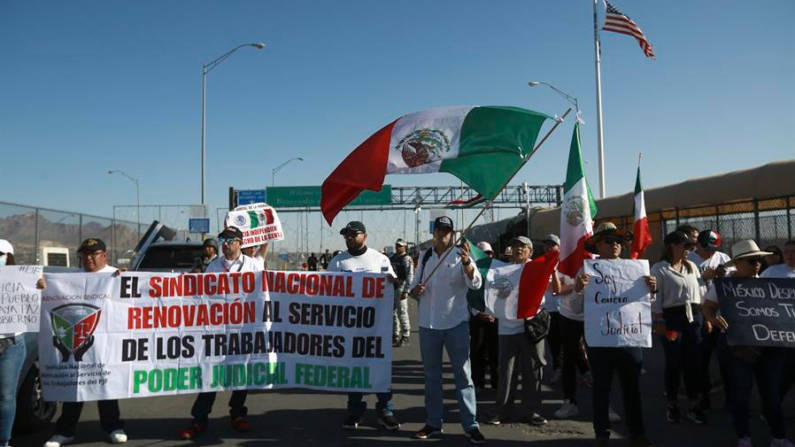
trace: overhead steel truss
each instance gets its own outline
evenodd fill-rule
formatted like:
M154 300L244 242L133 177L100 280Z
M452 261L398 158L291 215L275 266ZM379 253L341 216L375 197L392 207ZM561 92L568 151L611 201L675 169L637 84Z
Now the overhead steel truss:
M342 211L370 211L430 209L441 209L449 207L450 202L474 199L479 193L467 186L435 187L431 186L405 187L391 186L391 205L348 206ZM527 185L519 184L505 187L495 198L491 208L521 208L542 206L547 207L560 206L563 195L563 185ZM279 213L319 211L319 207L304 207L302 208L279 208Z

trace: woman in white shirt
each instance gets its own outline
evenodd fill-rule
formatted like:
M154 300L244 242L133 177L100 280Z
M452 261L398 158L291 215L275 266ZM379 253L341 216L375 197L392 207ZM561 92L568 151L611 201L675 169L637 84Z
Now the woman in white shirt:
M662 341L665 358L665 386L668 403L666 417L669 422L679 422L681 418L677 402L680 376L684 375L685 389L689 400L690 408L687 414L687 418L698 424L705 424L708 419L698 404L700 387L699 381L701 330L702 319L700 309L701 298L698 267L687 259L688 252L694 248L694 244L683 231L674 231L664 238L664 252L661 260L651 268L651 274L655 276L657 281L657 292L656 299L652 304L655 332Z

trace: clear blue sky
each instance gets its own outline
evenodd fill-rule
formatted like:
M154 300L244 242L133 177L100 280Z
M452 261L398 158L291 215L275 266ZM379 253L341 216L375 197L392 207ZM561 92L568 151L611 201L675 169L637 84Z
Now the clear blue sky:
M4 182L0 200L110 216L113 205L134 204L134 188L125 178L105 174L108 169L122 169L140 179L143 204L194 204L200 201L200 104L201 66L240 43L265 41L265 51L243 48L208 76L207 150L210 210L226 205L227 187L256 188L271 184L271 168L296 155L307 160L287 167L277 175L277 185L319 185L346 155L373 132L403 113L450 105L514 105L553 114L563 113L568 103L548 89L526 87L529 80L547 81L579 98L584 115L583 142L590 183L597 185L592 3L588 0L345 2L265 1L39 1L5 0L0 3L0 139ZM795 2L789 0L729 1L698 0L688 1L616 0L616 5L636 21L656 49L657 61L646 59L633 38L612 33L602 35L604 118L608 195L621 194L633 189L637 151L644 152L644 181L646 188L795 157ZM559 184L564 180L572 120L568 121L516 178L516 183ZM431 176L391 176L386 181L395 185L456 185L458 179L442 174Z

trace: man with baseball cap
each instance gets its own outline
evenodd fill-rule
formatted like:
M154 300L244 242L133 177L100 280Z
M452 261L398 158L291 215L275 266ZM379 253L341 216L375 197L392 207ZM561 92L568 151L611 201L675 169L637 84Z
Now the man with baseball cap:
M725 357L731 371L731 385L728 390L731 395L733 423L738 440L738 447L752 447L749 419L749 401L755 379L762 404L763 414L768 425L773 442L769 445L776 447L793 447L792 443L786 439L786 426L781 406L779 392L785 360L785 349L781 347L726 346L732 354ZM760 250L754 240L742 240L732 246L732 258L730 262L737 269L729 275L735 278L753 278L758 277L763 257L772 253ZM705 318L715 327L724 332L729 329L729 323L718 312L723 304L719 302L715 284L712 284L704 298L702 309Z
M327 270L331 272L366 272L387 274L392 281L397 278L389 259L379 251L366 247L367 235L365 225L358 221L351 221L339 232L344 238L348 250L340 253L330 260ZM376 408L378 424L388 430L399 430L400 424L393 413L392 392L375 393L377 398ZM349 414L342 427L349 430L357 429L361 422L367 406L363 393L353 392L348 394L347 407Z
M226 227L218 236L218 241L221 245L223 256L219 256L210 262L204 273L226 273L253 272L262 270L258 264L251 258L242 253L241 247L243 236L242 231L236 227ZM191 425L182 431L181 437L188 440L194 438L207 430L209 415L216 397L216 392L206 392L198 394L191 411L192 419ZM231 424L234 430L244 432L253 429L252 425L246 420L247 410L245 403L248 390L234 390L229 401Z
M443 349L447 350L455 380L461 425L471 442L477 444L485 444L485 438L480 431L476 416L476 397L470 371L467 290L479 290L483 279L471 258L468 244L463 244L457 250L454 246L454 228L452 218L441 216L435 220L433 230L433 246L421 256L417 269L420 273L416 275L412 284L411 294L419 300L420 345L425 378L425 403L427 414L425 426L415 434L415 438L425 439L442 434L443 412L443 383L442 379Z
M408 244L406 240L399 238L395 243L395 252L391 258L392 267L397 276L397 282L394 284L395 288L395 299L393 333L393 347L409 347L410 323L408 311L408 297L409 287L413 279L413 259L407 254Z
M43 447L59 447L71 443L74 439L77 424L79 421L84 402L63 402L62 407L62 413L56 424L55 434L45 443ZM87 273L106 273L120 274L119 270L107 264L106 244L99 238L88 238L82 242L77 251L80 256L83 270ZM109 440L115 444L126 443L128 438L123 428L125 423L120 418L118 400L101 400L97 402L101 426L109 435Z
M721 247L721 237L717 232L710 229L706 229L698 233L696 240L696 249L688 253L687 259L695 264L699 270L699 279L700 295L704 297L714 278L723 276L731 269L726 267L731 260L729 256L717 250ZM701 359L699 376L701 384L700 389L701 401L699 405L702 410L711 410L711 400L710 395L712 387L710 360L720 337L720 331L713 329L709 321L705 321L702 327L700 350ZM726 393L727 399L730 399L730 394L725 386L728 382L728 370L722 356L718 356L720 371Z

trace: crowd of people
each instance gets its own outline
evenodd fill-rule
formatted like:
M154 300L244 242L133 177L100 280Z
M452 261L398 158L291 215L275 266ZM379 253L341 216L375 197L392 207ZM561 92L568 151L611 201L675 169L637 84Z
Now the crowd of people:
M578 380L591 388L594 432L597 446L609 446L611 424L622 419L609 403L614 371L622 388L624 416L631 447L648 447L653 445L646 435L640 389L644 352L640 347L589 347L584 338L584 290L592 279L582 269L574 278L555 271L550 279L542 306L550 316L548 337L534 343L525 336L525 321L496 318L491 312L471 309L466 295L483 289L485 281L467 244L454 245L456 232L451 218L444 216L435 219L432 246L411 259L406 241L398 238L392 258L367 246L367 231L363 222L351 221L340 232L348 249L333 256L326 251L318 260L313 253L308 269L335 272L370 272L387 274L394 289L393 347L410 346L409 298L417 299L420 350L424 376L425 424L413 437L423 440L443 433L443 349L447 352L453 374L461 424L468 439L477 445L487 442L479 427L476 396L488 387L495 391L494 410L479 419L493 426L516 420L543 427L550 417L569 419L579 415ZM727 408L732 412L738 447L750 447L749 402L754 381L761 397L762 413L770 428L771 447L794 447L786 433L781 403L795 383L795 348L729 346L725 338L728 323L722 315L713 280L722 277L795 278L795 241L762 250L750 239L733 244L730 255L719 251L722 242L717 231L684 225L664 237L663 255L644 280L652 299L653 331L665 357L664 387L667 400L666 419L675 424L683 419L678 400L681 377L688 402L683 418L701 425L708 423L713 382L709 369L713 354L717 357ZM243 234L239 228L227 227L214 239L207 239L192 271L217 273L266 270L267 245L242 249ZM25 351L22 334L0 334L0 446L8 445L14 418L16 385ZM606 262L618 260L633 234L604 222L585 242L585 249ZM58 447L73 442L83 403L64 403L53 435L44 447ZM78 249L85 273L121 272L108 264L105 242L90 237ZM190 425L179 433L183 439L193 439L206 432L216 393L199 393L192 408ZM101 426L114 444L128 441L117 400L98 401ZM540 413L540 388L548 357L554 372L548 382L557 386L564 403L551 416ZM391 392L376 393L377 424L390 431L400 428ZM247 419L246 390L233 391L228 404L232 427L240 432L253 429ZM515 265L534 261L534 243L528 237L520 236L511 239L503 257ZM368 406L363 393L349 393L343 429L358 429ZM13 245L0 239L0 265L14 265ZM554 233L544 237L539 252L559 251L560 239ZM493 258L497 256L488 242L479 242L478 249ZM513 407L517 395L521 405Z

